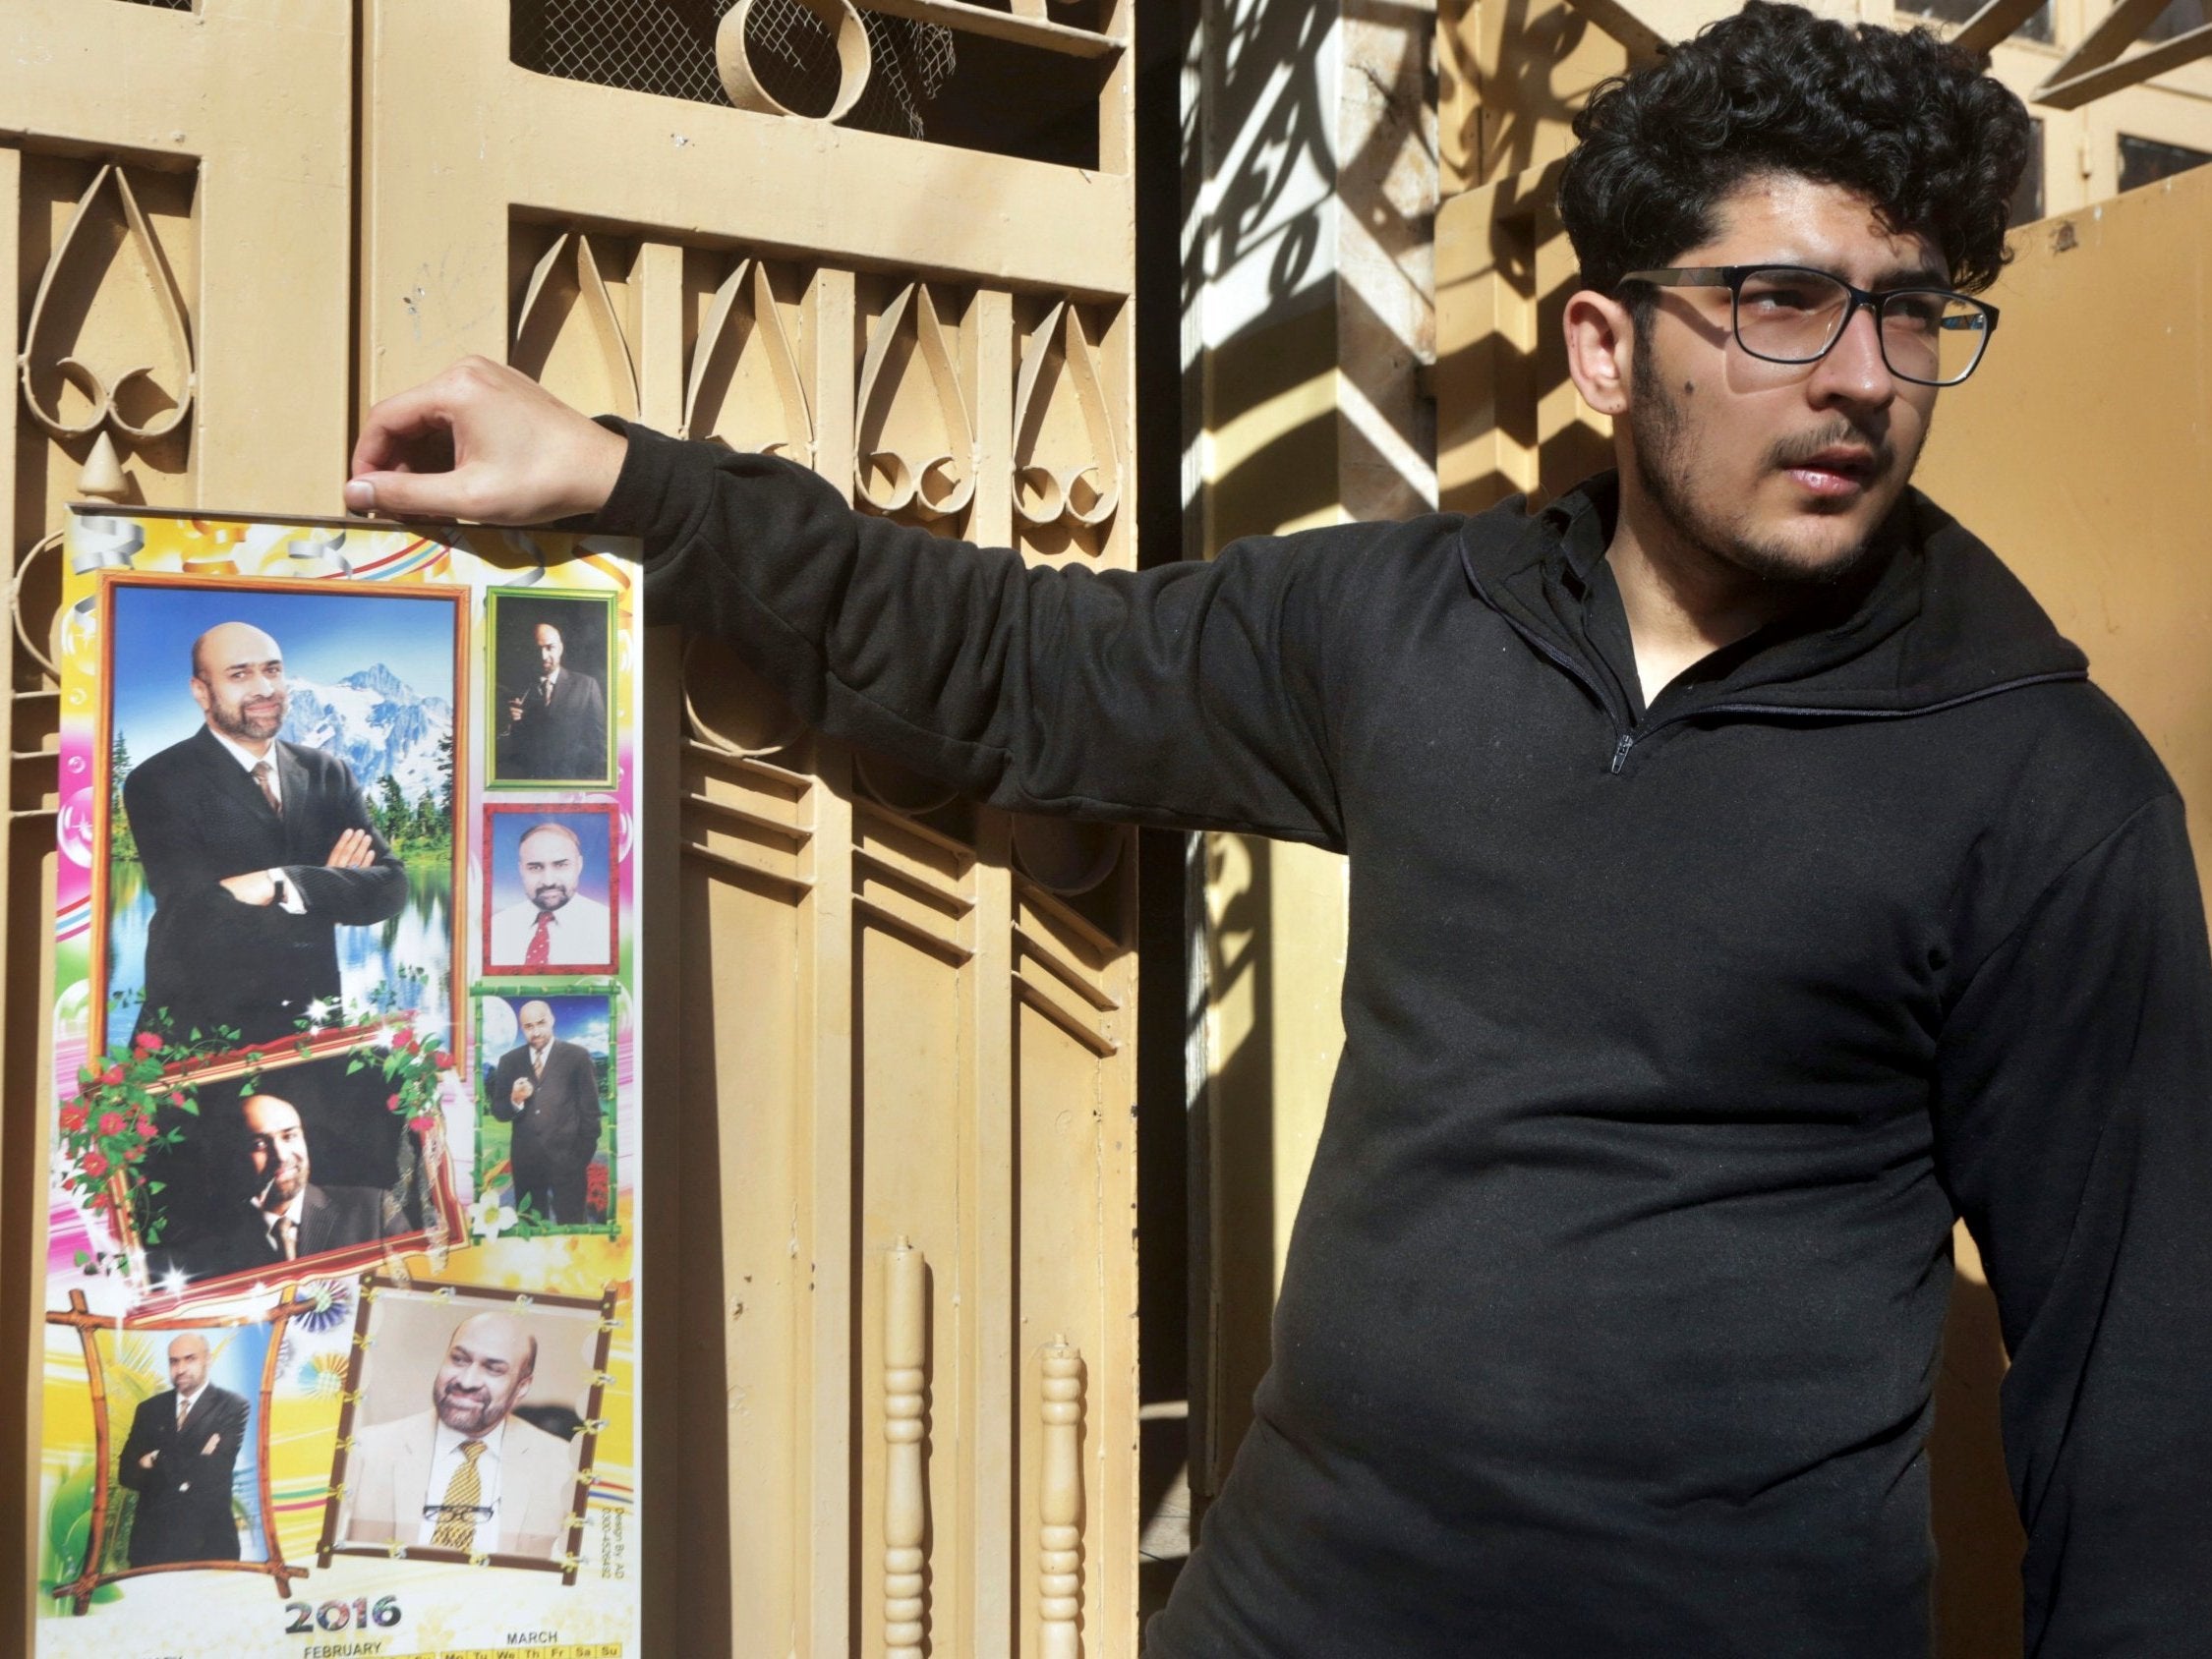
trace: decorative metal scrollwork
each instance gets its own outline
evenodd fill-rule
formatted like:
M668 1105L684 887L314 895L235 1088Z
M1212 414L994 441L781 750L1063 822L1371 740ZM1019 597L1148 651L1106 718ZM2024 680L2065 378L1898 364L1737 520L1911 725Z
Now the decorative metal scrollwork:
M927 285L916 281L903 287L878 319L868 341L859 386L860 441L855 486L864 503L882 514L908 511L927 520L945 519L963 511L973 497L978 458L973 428L946 330ZM895 420L907 371L916 352L926 369L941 435L929 451L918 456L895 440L904 436Z
M1015 419L1015 511L1023 523L1041 529L1055 524L1095 529L1111 518L1119 504L1121 465L1119 448L1092 343L1077 306L1060 301L1024 346L1018 380ZM1059 391L1071 392L1079 413L1088 458L1056 465L1038 453L1048 444L1048 419Z
M813 423L797 359L765 262L740 257L719 286L694 348L679 436L723 435L735 446L755 448L812 465L817 450ZM779 435L760 442L757 426L729 433L740 384L747 376L748 365L764 359L779 410Z
M189 415L198 380L185 301L125 169L111 162L100 167L79 200L38 282L17 370L25 401L35 424L58 440L94 439L83 484L87 493L119 496L126 491L113 435L143 446L176 433ZM92 363L91 353L107 349L91 322L104 304L127 303L130 296L114 282L120 264L136 269L139 301L153 311L151 331L164 341L170 361L120 368ZM137 328L124 330L132 355L146 349L147 331L143 318ZM74 419L56 394L72 388L85 407Z
M639 378L630 346L590 236L566 231L555 238L536 265L518 311L513 349L514 364L577 405L596 405L627 418L636 418L640 409ZM608 398L602 402L597 388L570 387L553 365L560 341L580 321L603 368Z

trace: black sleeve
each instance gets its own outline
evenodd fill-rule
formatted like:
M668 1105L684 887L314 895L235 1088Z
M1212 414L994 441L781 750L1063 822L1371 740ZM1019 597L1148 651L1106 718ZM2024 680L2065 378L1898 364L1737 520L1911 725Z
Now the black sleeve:
M157 908L179 918L177 925L182 932L189 917L193 932L209 925L234 928L253 907L239 903L219 883L248 871L218 867L200 830L202 816L211 808L191 789L179 787L176 772L164 771L152 777L146 767L129 772L122 789L125 812L137 845L145 880Z
M158 1414L151 1409L153 1401L141 1401L134 1413L132 1424L119 1458L116 1475L121 1486L134 1491L144 1490L153 1479L153 1471L140 1468L138 1460L153 1448Z
M339 830L358 829L369 832L375 855L375 863L360 869L336 869L320 863L283 867L286 878L298 885L309 914L341 925L366 926L392 919L405 905L409 888L405 869L371 820L364 794L342 763L328 760L316 783L340 804L330 840L334 846Z
M219 1437L215 1450L205 1455L205 1460L221 1470L226 1481L234 1468L241 1450L249 1419L249 1410L244 1398L225 1392L219 1402L219 1414L212 1419L207 1432ZM195 1424L197 1444L187 1449L196 1457L206 1443L206 1434L200 1434Z
M513 1084L520 1072L511 1056L503 1056L495 1065L488 1093L487 1108L496 1121L513 1122L520 1114L510 1098Z
M571 1056L570 1086L576 1097L573 1126L575 1153L579 1161L587 1161L599 1143L604 1121L597 1070L587 1050L578 1045Z
M1014 551L976 547L854 511L820 478L781 459L681 442L630 426L630 451L615 490L594 528L647 539L649 618L684 621L725 638L811 722L834 735L883 751L965 792L1012 810L1244 830L1341 847L1344 833L1326 737L1329 623L1346 613L1346 550L1369 533L1365 527L1234 543L1212 561L1170 564L1142 573L1027 566Z
M1949 1017L1939 1050L1936 1126L1944 1177L1985 1256L2011 1363L2001 1394L2008 1471L2029 1539L2023 1569L2030 1659L2177 1659L2203 1653L2212 1626L2212 962L2181 800L2168 794L2143 807L2061 873L1978 967Z

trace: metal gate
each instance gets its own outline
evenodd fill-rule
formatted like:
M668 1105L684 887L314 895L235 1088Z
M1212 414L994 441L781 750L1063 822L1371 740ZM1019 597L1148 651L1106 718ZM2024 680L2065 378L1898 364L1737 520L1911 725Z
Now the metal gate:
M1133 566L1131 0L14 0L0 24L0 303L20 380L0 410L0 537L11 557L4 1005L3 1316L29 1355L44 1243L44 944L54 837L72 832L71 789L54 761L55 531L63 502L87 494L188 507L335 512L351 429L365 407L473 352L514 363L580 406L809 464L862 507L1047 560ZM645 1240L647 1652L1129 1655L1135 1650L1135 871L1128 832L1022 820L957 800L891 763L813 737L718 647L664 630L648 656L660 734L644 830L662 849L646 910L650 1214ZM0 1367L0 1416L25 1425L0 1452L12 1629L28 1630L38 1521L37 1377Z

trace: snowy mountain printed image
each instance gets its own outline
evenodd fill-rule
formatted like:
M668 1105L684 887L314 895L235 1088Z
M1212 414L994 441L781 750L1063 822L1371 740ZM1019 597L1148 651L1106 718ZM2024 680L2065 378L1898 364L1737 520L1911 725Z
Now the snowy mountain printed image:
M380 661L330 685L298 678L291 679L288 716L279 734L282 739L334 753L347 762L365 792L374 800L385 775L395 776L403 797L411 803L445 789L449 768L453 708L446 698L420 695Z

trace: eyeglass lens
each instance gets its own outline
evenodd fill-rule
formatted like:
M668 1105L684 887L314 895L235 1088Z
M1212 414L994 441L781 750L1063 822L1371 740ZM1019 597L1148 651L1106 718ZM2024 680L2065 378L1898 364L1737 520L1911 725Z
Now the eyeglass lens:
M1736 324L1739 341L1752 354L1781 363L1810 363L1825 354L1841 327L1850 306L1849 291L1831 277L1807 270L1776 268L1747 274L1736 298ZM1881 348L1888 367L1896 374L1925 383L1950 384L1964 378L1975 366L1988 340L1988 316L1978 305L1961 297L1934 290L1905 290L1884 295L1879 315Z

